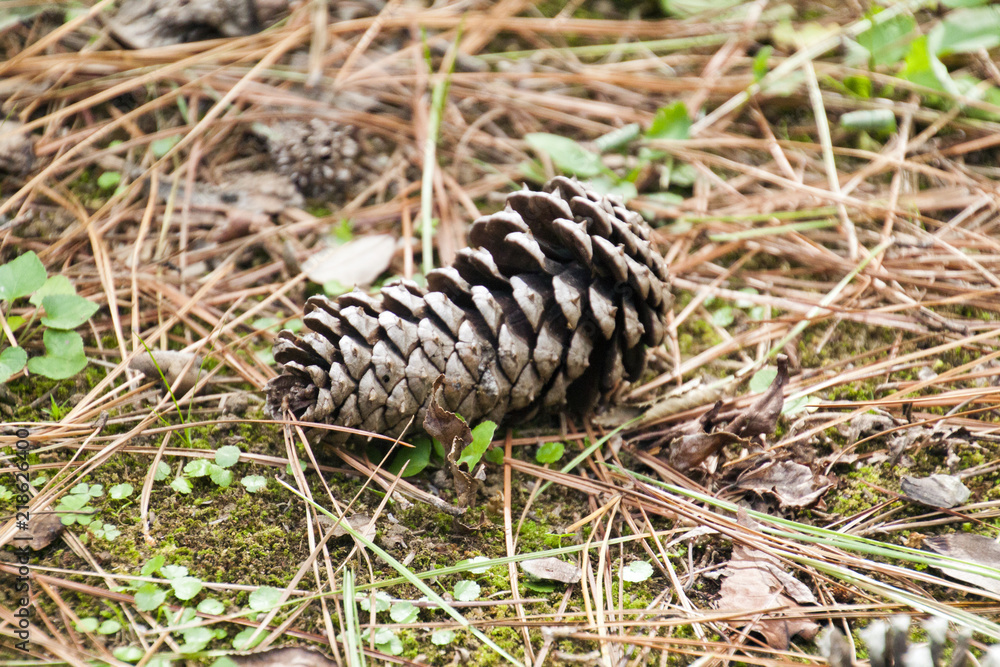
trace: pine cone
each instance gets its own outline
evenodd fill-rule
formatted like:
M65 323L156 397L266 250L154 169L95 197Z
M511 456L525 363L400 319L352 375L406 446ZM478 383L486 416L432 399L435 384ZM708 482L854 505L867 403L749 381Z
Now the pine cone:
M279 172L290 177L301 192L308 197L320 197L340 202L353 198L372 182L387 166L390 146L384 139L363 132L353 125L343 125L312 118L308 123L288 121L273 126L268 133L268 146Z
M438 400L473 424L485 419L530 418L540 409L567 405L583 414L613 393L623 379L638 380L645 363L645 347L661 344L672 299L665 262L648 241L650 231L640 216L613 199L587 191L576 181L558 176L547 183L543 192L521 191L508 196L506 210L477 219L470 231L471 248L460 250L454 265L428 273L427 290L405 280L385 286L377 299L356 291L332 301L322 296L308 299L304 321L313 332L299 337L283 330L274 346L274 358L285 367L266 387L268 411L279 416L285 406L301 419L361 428L391 436L399 435L415 415L413 431L421 428L435 380L443 373L445 382Z

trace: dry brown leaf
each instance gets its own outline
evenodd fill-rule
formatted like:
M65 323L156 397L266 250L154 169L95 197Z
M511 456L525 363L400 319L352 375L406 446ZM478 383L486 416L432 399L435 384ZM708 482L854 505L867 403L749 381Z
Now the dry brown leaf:
M945 556L966 560L988 567L1000 570L1000 545L995 540L985 536L967 533L957 533L948 535L927 537L922 543L932 551ZM1000 596L1000 579L965 570L948 568L938 568L947 576L972 584Z
M721 610L730 610L758 614L760 610L778 607L794 609L804 604L816 604L816 600L808 588L785 571L787 567L776 558L764 552L735 543L730 562L722 573L723 579L715 607ZM798 635L810 640L820 628L817 624L805 619L783 618L770 618L766 615L752 624L752 630L761 633L770 647L779 650L787 650L791 637ZM756 524L741 507L738 518L739 524L753 528Z
M367 539L372 540L376 534L376 528L374 524L371 524L371 517L365 514L360 513L356 513L346 519L348 525ZM333 529L333 537L341 537L349 534L347 530L343 525L343 522L338 522ZM325 517L320 521L333 526L333 521Z
M726 432L717 432L713 433L699 433L683 436L671 443L668 459L669 464L680 472L685 472L696 467L709 457L720 452L726 445L734 443L743 443L750 444L746 440L732 433Z
M571 584L580 581L582 574L581 569L577 566L554 557L534 559L521 562L520 566L523 571L536 578Z
M34 139L30 134L19 132L22 123L10 119L4 120L0 116L0 172L18 175L26 174L30 172L35 160Z
M902 477L900 486L903 493L908 499L933 507L948 508L963 504L969 499L971 492L961 481L957 476L941 474L936 474L923 478L908 476Z
M783 507L805 507L817 501L835 482L826 476L812 472L809 467L792 461L769 462L758 468L745 472L737 481L737 487L762 493L766 492L775 495Z
M33 516L30 527L30 533L24 536L20 531L14 538L14 544L27 546L34 551L38 551L47 547L62 534L65 528L61 521L60 516L52 511ZM27 542L18 541L22 536L30 538Z
M776 357L777 369L777 374L768 389L757 401L737 415L735 419L726 426L724 430L746 438L751 438L761 435L768 435L774 432L777 421L784 404L783 389L789 378L788 371L788 357L782 353Z
M357 287L364 288L370 285L388 269L396 250L396 239L390 235L369 235L355 239L337 247L327 248L315 253L302 263L302 270L310 280L319 284L324 284L333 281L344 287Z
M161 381L161 374L173 389L174 394L179 398L198 382L198 377L206 373L202 367L202 359L191 353L176 351L154 350L136 357L129 365L130 369L143 373L148 380ZM190 366L178 384L178 379L185 366L190 362Z
M467 469L467 465L457 463L462 451L473 440L470 427L454 413L443 408L439 402L438 393L444 383L444 376L440 376L435 382L432 391L432 398L424 420L424 428L426 432L443 443L446 453L446 458L452 477L459 507L466 508L473 506L480 483L485 480L485 465L481 462L471 471Z

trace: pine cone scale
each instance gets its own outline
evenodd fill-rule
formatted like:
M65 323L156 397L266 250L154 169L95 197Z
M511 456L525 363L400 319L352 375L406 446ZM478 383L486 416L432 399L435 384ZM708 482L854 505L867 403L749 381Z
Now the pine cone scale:
M357 426L395 436L412 420L422 425L435 380L443 374L441 398L444 407L474 422L489 418L496 422L513 413L525 418L544 408L570 405L581 412L615 390L623 378L636 379L644 366L645 346L662 342L670 299L667 268L649 244L649 233L640 217L608 198L595 195L570 179L556 178L541 192L522 191L508 196L507 209L474 222L469 238L476 248L461 250L454 266L430 272L426 291L406 281L385 286L378 299L355 292L333 302L322 297L310 298L304 320L313 332L297 337L284 332L275 344L275 359L285 364L283 374L268 384L268 409L276 415L286 406L303 419Z

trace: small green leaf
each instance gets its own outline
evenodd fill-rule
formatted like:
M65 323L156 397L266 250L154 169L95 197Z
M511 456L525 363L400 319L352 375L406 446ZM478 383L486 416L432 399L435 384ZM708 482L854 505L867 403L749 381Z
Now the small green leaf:
M120 172L114 171L106 171L101 173L97 180L97 186L103 190L109 190L118 186L121 181L121 176Z
M590 178L604 172L605 168L599 154L585 148L573 139L549 133L531 133L524 136L525 141L536 151L547 154L558 169L562 172L582 178Z
M897 128L895 113L889 109L874 109L870 110L859 110L846 113L840 117L840 124L843 128L854 131L879 132L895 132Z
M769 388L777 375L777 369L770 367L765 367L755 373L751 379L749 385L749 391L752 393L763 393Z
M85 492L86 494L93 498L101 497L104 493L103 488L103 484L92 484Z
M488 562L492 559L484 556L477 556L459 563L470 565L481 562ZM485 574L490 568L490 566L479 566L477 567L469 567L469 571L475 574Z
M134 490L133 486L128 483L124 483L113 486L109 490L109 498L116 500L120 500L126 498L132 494Z
M653 139L686 140L690 138L690 127L691 123L686 105L682 102L676 102L671 105L659 108L650 127L646 133L646 138Z
M724 306L712 312L712 321L716 326L724 328L731 325L735 319L735 314L733 308L729 306Z
M223 468L228 468L237 463L241 455L241 451L238 447L231 445L220 447L215 453L215 463Z
M931 52L938 56L956 53L966 53L990 49L1000 46L1000 6L992 5L981 7L955 10L947 14L943 20L931 30L928 36L928 44Z
M493 447L488 449L484 455L484 459L488 462L495 465L502 465L504 462L504 450L499 447Z
M232 645L236 650L243 651L251 649L261 642L267 637L268 633L263 631L258 633L252 644L250 644L250 639L257 628L250 627L245 629L236 635L232 641Z
M549 442L540 446L537 451L535 457L537 462L543 464L555 463L561 459L565 450L565 445L561 442Z
M9 302L20 297L28 295L42 287L46 281L46 272L44 266L33 251L29 251L11 261L0 266L0 300Z
M169 465L164 461L160 460L157 464L157 468L154 477L154 481L163 481L169 477L171 473L171 469Z
M141 611L151 611L157 609L165 600L167 595L166 591L153 584L145 584L136 591L135 600L137 608Z
M137 662L144 656L144 652L139 646L122 646L116 648L112 651L112 655L119 660L132 663Z
M737 308L746 309L754 306L754 301L747 299L737 299L734 304ZM738 291L745 294L756 295L760 293L754 288L748 287L746 288L742 288Z
M165 557L162 555L156 555L145 563L140 572L141 576L148 577L159 570L165 563Z
M858 35L857 42L867 50L870 55L870 62L873 67L893 65L901 62L909 51L909 44L912 39L919 34L916 20L908 13L902 13L880 22L874 17L882 10L878 9L869 14L868 18L872 19L873 26Z
M183 577L187 575L189 571L186 566L170 565L165 565L160 568L161 575L167 579L173 579Z
M630 143L639 137L641 129L639 123L631 123L620 128L618 128L594 140L594 146L600 153L623 149Z
M457 582L452 592L455 599L460 601L467 602L475 601L479 598L481 591L481 587L477 582L469 580L464 580Z
M940 91L955 95L959 92L946 67L929 48L927 36L920 36L911 42L910 49L905 60L906 65L900 74L902 78L917 84Z
M807 408L815 399L811 396L802 396L789 401L785 401L782 411L782 414L790 416L807 409Z
M374 596L376 607L376 613L380 613L390 609L391 603L391 597L383 591L375 591ZM371 596L366 593L359 593L356 598L359 606L363 611L370 612Z
M43 298L42 303L46 315L41 318L41 324L56 329L73 329L85 323L99 309L99 305L75 294L54 294Z
M22 370L26 364L27 360L27 354L23 348L19 347L7 347L0 354L0 383L6 382L11 377Z
M529 579L527 578L522 580L522 584L529 590L541 593L550 593L554 591L557 583L550 581Z
M213 464L211 467L210 476L211 480L218 486L223 488L227 488L232 484L234 477L232 471Z
M196 596L203 588L203 583L199 578L191 576L182 576L171 580L171 585L177 598L185 601L189 600Z
M250 594L248 603L251 609L262 612L268 611L278 604L283 591L280 589L268 586L261 586Z
M42 286L30 296L29 302L37 307L42 305L42 301L45 297L55 295L76 295L75 289L69 279L61 273L48 278Z
M872 97L873 89L871 78L864 76L848 76L843 78L843 83L848 90L854 95L862 99L869 99Z
M455 638L455 632L447 629L440 629L433 632L431 636L431 642L436 645L443 646L450 644Z
M752 66L753 77L755 82L760 82L769 70L768 63L773 51L773 47L769 45L764 45L757 53L754 58Z
M197 609L200 613L216 615L222 615L225 610L225 606L219 601L213 598L206 598L197 605Z
M402 477L411 477L423 471L429 463L432 445L430 439L426 437L418 437L413 439L413 448L402 447L398 449L387 469L393 475L399 474L405 464L407 464Z
M264 477L257 475L252 475L242 478L241 483L249 493L255 493L264 489L266 486L267 481Z
M413 623L417 620L419 613L418 607L407 601L403 601L393 604L390 610L390 617L395 623L406 624Z
M115 620L107 620L100 624L97 630L98 634L104 635L108 635L116 633L121 630L121 624Z
M154 157L158 159L167 154L182 138L178 135L173 135L173 136L157 139L150 143L150 149Z
M195 478L207 476L211 473L211 462L206 459L193 459L186 464L183 469L184 474L191 478Z
M491 443L497 426L493 421L484 421L472 429L472 442L463 449L457 463L460 465L465 462L471 471L479 462Z
M88 633L93 632L98 629L99 621L96 617L88 617L82 618L75 624L75 627L78 631Z
M170 487L171 488L179 493L186 495L191 493L193 489L191 482L187 478L181 477L177 477L171 482Z
M622 569L622 580L635 583L645 581L651 577L653 573L653 568L651 564L646 561L634 561Z
M27 364L29 371L56 380L66 379L75 375L87 365L87 360L84 354L82 338L76 332L53 329L46 329L43 335L43 340L46 350L46 356L30 358Z

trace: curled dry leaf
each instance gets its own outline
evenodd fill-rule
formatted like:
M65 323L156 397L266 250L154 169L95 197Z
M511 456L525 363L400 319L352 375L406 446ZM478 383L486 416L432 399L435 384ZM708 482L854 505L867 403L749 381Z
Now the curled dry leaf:
M154 350L136 357L129 365L130 369L142 373L147 379L159 381L164 377L178 398L192 388L205 373L202 367L203 359L192 353L176 351ZM188 369L184 372L186 365Z
M33 515L29 535L19 531L14 538L14 544L25 545L33 551L38 551L45 548L61 535L65 528L61 521L60 516L54 512ZM26 538L28 541L20 541Z
M1000 545L995 540L985 536L968 533L957 533L953 534L924 538L923 545L932 551L945 556L966 560L988 567L1000 570ZM955 579L972 584L1000 596L1000 579L962 569L939 568L944 574Z
M521 570L536 578L571 584L580 581L582 574L581 569L575 565L554 557L549 557L524 561L520 563Z
M455 414L443 408L439 401L439 393L444 383L444 376L440 376L435 382L432 391L432 396L424 422L425 431L444 445L448 466L451 473L456 493L458 506L464 508L470 507L474 504L479 485L485 478L485 464L480 462L473 470L468 470L467 464L457 462L464 448L472 442L472 432L468 425Z
M712 433L698 433L682 436L671 444L668 459L669 464L680 472L685 472L696 467L711 456L719 453L726 445L734 443L749 443L735 434L723 431Z
M19 132L23 124L16 121L0 119L0 173L6 173L18 175L23 175L30 172L35 160L34 139L29 133Z
M750 438L773 433L784 404L783 389L788 381L788 359L787 355L782 354L777 356L777 374L766 392L750 406L741 412L726 426L724 430L745 438Z
M786 571L786 565L767 553L734 543L732 558L722 574L723 578L716 607L721 610L745 611L750 616L761 615L761 610L776 608L793 609L805 604L816 604L816 600L809 589ZM758 620L740 624L745 625L752 622L752 630L761 633L770 647L779 650L787 649L790 639L797 634L810 640L820 628L817 624L804 619L784 618L773 618L766 614ZM743 526L754 528L756 524L741 507L737 521Z
M296 647L285 647L268 650L263 652L244 655L233 655L229 658L242 667L335 667L337 663L318 650Z
M370 235L355 239L339 246L323 249L306 259L302 265L303 271L311 281L322 285L333 281L345 287L368 287L383 273L388 269L396 250L396 239L390 235Z
M376 528L374 524L371 524L371 517L365 514L357 513L346 519L347 523L356 531L362 534L362 536L370 540L375 538L376 533ZM333 530L333 537L341 537L349 534L342 522L337 523L324 516L320 522L329 525L334 525Z
M970 490L956 477L952 475L936 474L923 478L904 476L901 480L901 490L908 499L930 506L942 508L950 508L962 504L967 501L971 494Z
M805 507L815 502L834 484L834 480L826 476L812 472L809 467L792 461L770 462L758 468L746 472L737 480L737 486L743 489L770 493L776 496L782 507Z

